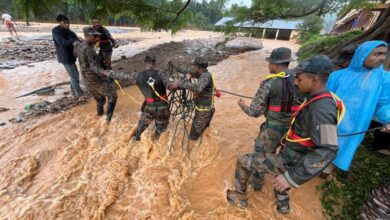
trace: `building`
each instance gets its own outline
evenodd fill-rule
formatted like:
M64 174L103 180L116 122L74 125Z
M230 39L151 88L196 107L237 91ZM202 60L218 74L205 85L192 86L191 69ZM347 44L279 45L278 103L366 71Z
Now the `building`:
M262 23L255 23L250 21L237 23L232 25L236 27L242 30L242 29L251 30L251 36L262 38L270 39L285 40L291 40L296 38L299 32L299 25L303 22L300 20L281 20L275 19L277 20L272 20ZM225 27L229 21L230 23L235 19L232 17L224 17L214 25L220 27Z
M386 9L390 6L390 1L380 1L386 3L376 3L379 1L371 1L374 5L372 8L354 9L337 21L332 31L332 34L338 34L353 30L366 30L373 26L378 20Z

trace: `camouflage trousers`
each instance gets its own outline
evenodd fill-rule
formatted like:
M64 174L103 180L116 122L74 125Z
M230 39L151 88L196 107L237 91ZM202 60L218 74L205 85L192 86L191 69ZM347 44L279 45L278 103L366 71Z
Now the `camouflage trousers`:
M367 220L386 219L390 219L390 183L388 183L384 186L376 189L372 191L371 195L368 198L366 202L363 207L363 211L361 215L362 219Z
M153 120L155 120L156 131L154 132L158 135L159 135L165 131L168 125L169 121L169 111L168 106L166 103L162 104L161 102L161 105L156 106L152 104L146 105L142 111L142 114L137 126L136 137L138 139L140 139L141 135L146 129Z
M280 143L281 140L288 130L288 124L282 124L278 122L275 122L267 120L260 126L260 132L255 140L255 144L254 151L261 154L265 157L270 154L275 152ZM262 183L257 182L256 179L262 178L263 174L255 171L251 173L249 184L253 187L255 191L262 189Z
M107 70L111 70L112 69L111 62L113 50L111 46L101 46L98 53L103 69Z
M289 126L288 124L281 124L267 120L260 126L260 131L256 139L255 140L255 146L254 148L255 152L260 153L273 153L279 145L280 141L285 134L287 133Z
M251 177L253 181L262 186L264 182L264 174L267 173L275 175L283 174L286 168L280 156L278 156L275 154L269 154L266 158L263 153L253 153L245 154L239 157L237 161L235 173L235 192L241 195L246 195L248 184ZM279 192L275 191L277 202L283 202L288 201L288 197L287 190L283 192Z
M97 108L97 112L98 116L102 116L104 113L104 106L106 102L106 98L108 98L108 101L106 115L106 119L107 121L111 121L116 105L117 99L117 94L115 86L112 82L106 81L108 82L85 82L85 84L88 90L94 98L96 100Z
M193 140L197 140L202 134L205 129L209 126L215 112L215 110L214 108L207 111L195 111L195 115L193 121L190 133L190 139Z

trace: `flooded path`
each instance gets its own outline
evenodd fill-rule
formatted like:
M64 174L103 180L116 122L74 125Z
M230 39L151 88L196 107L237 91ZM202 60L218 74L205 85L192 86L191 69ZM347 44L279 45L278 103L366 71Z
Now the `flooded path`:
M181 138L175 138L172 155L168 153L168 146L173 134L174 123L170 124L168 129L157 142L153 142L150 137L153 131L152 125L143 134L141 142L137 143L130 142L130 137L138 120L140 106L120 94L119 101L110 129L104 128L102 120L97 118L93 102L59 114L47 115L32 121L0 129L0 219L186 219L322 219L322 207L315 187L321 180L315 179L298 189L293 189L291 195L292 213L284 216L276 213L269 175L266 180L266 186L263 191L250 194L250 205L248 209L242 209L230 206L226 200L225 190L232 187L235 163L238 155L252 151L255 137L264 118L255 119L247 117L237 105L238 98L225 94L215 102L217 111L209 129L205 132L201 146L198 142L191 144L189 152L181 150ZM267 66L264 60L266 50L260 50L232 56L209 69L216 75L218 88L251 96L255 94L259 83L267 73ZM286 42L265 41L264 46L269 50ZM125 91L141 100L141 95L137 88L131 87ZM179 127L179 137L183 129Z
M70 80L65 70L63 65L54 60L47 61L39 62L26 66L21 66L14 69L6 70L0 70L0 107L4 107L11 110L0 113L0 123L5 122L8 124L8 120L17 116L19 112L23 111L24 106L45 100L52 101L64 96L62 92L70 92L69 86L65 86L61 87L54 96L42 97L33 95L17 99L14 98L40 88L68 81ZM112 33L115 38L137 39L137 42L122 46L114 50L113 55L113 64L123 56L129 57L146 50L156 45L168 42L199 39L208 39L222 36L222 34L213 32L185 30L180 32L173 36L168 32L141 32L139 28L130 28L120 27L129 32L123 33ZM20 38L31 38L51 34L46 32L20 32ZM56 24L36 24L43 31L50 31ZM71 29L75 30L78 35L82 36L81 32L84 25L72 25ZM0 32L0 37L8 36L6 32Z

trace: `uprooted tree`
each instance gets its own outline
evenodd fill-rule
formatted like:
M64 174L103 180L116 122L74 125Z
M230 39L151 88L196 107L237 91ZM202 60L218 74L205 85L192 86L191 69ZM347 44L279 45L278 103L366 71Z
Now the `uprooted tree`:
M330 48L325 51L325 53L329 55L330 57L334 57L338 54L340 49L350 44L360 44L366 41L375 40L382 40L386 42L390 42L390 6L389 4L387 8L381 15L381 16L375 24L370 28L359 35L347 41L337 44ZM386 69L390 69L390 49L389 51L384 66Z

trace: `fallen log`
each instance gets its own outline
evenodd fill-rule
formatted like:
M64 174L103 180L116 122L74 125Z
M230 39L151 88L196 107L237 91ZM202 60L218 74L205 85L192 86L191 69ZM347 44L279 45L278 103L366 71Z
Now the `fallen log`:
M33 91L23 95L22 95L15 98L19 98L31 95L36 94L40 92L49 90L53 90L57 87L64 85L68 85L70 84L69 80L68 82L57 83L57 84L49 86L44 87Z

